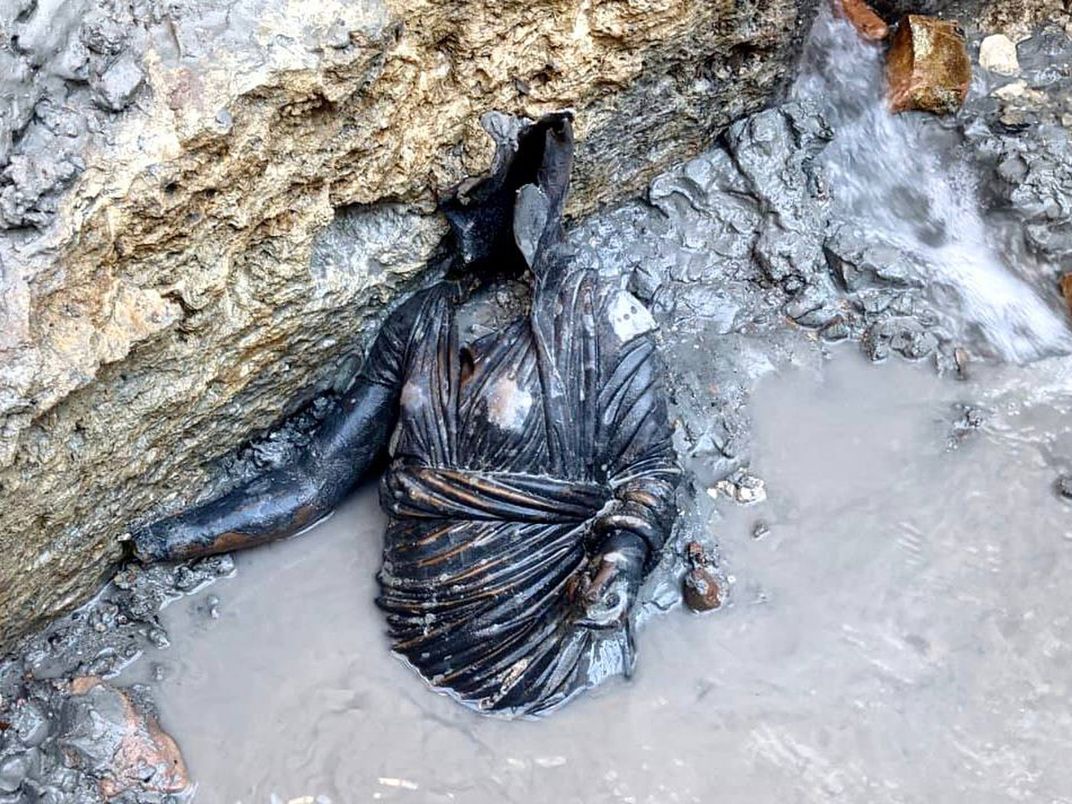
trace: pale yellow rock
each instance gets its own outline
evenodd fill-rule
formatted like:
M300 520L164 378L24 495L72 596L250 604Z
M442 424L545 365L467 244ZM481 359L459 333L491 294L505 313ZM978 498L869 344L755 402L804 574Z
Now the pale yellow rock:
M993 91L991 95L1007 102L1023 99L1033 103L1040 103L1045 101L1045 94L1037 90L1029 89L1025 81L1021 80L1016 80Z
M1013 76L1020 72L1016 46L1013 41L1003 34L995 34L985 38L980 45L979 62L981 67L990 72L1006 76Z
M1025 81L1021 80L1017 80L996 89L991 94L994 96L1007 101L1022 97L1025 93L1027 89L1027 85Z

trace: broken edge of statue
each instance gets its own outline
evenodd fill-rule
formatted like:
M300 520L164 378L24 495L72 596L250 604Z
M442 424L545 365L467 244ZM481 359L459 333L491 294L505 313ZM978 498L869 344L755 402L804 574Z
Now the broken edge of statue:
M403 385L401 409L381 496L390 521L386 535L379 604L386 614L394 649L432 685L481 710L511 715L540 714L612 675L632 670L630 612L638 583L658 559L673 522L678 472L650 315L635 298L576 264L563 238L561 215L569 180L572 140L568 116L546 118L503 140L493 174L449 202L446 211L456 238L457 259L470 271L499 270L523 260L531 271L533 290L530 313L491 337L467 346L472 353L465 369L454 319L459 290L448 281L410 300L387 324L370 355L366 376ZM607 563L625 559L620 545L635 545L641 554L635 579L621 578L600 596L589 594Z
M299 465L284 467L216 501L135 533L135 550L143 560L172 559L236 549L294 533L332 509L384 452L389 460L380 498L388 517L378 602L386 617L393 650L435 688L480 711L512 717L543 714L585 689L633 668L632 619L639 586L658 561L673 524L679 475L651 317L636 299L577 260L564 240L562 217L574 149L569 114L557 114L523 125L495 115L485 122L500 144L490 176L468 182L443 206L452 230L447 278L407 299L385 322L351 388L322 426ZM475 285L504 275L529 277L532 297L525 315L465 343L456 317Z

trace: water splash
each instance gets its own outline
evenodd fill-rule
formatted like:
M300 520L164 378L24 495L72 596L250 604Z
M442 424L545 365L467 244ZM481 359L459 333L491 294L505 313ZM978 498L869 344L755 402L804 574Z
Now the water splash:
M937 309L953 317L961 338L982 342L1003 359L1024 362L1072 350L1072 341L1063 315L1044 301L1021 273L1031 270L1004 258L996 241L997 226L984 220L978 199L978 177L965 160L956 158L961 136L952 125L925 114L890 114L885 99L884 57L880 48L861 40L851 25L824 8L812 31L793 93L795 98L820 102L837 135L821 157L833 198L835 215L865 232L869 243L897 250L905 261L907 271L925 286Z

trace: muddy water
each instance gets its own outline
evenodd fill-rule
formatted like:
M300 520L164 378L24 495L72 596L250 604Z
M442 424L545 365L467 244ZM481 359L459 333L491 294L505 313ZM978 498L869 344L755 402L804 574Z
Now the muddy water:
M767 480L768 501L748 508L722 501L716 529L734 585L732 606L702 619L675 610L641 632L639 673L633 681L610 685L541 722L505 722L482 718L429 691L387 651L380 618L372 603L383 519L371 488L361 492L324 524L296 539L239 556L237 578L172 606L165 613L173 647L156 659L165 680L154 683L165 723L184 749L202 802L330 801L503 802L1010 801L1070 801L1072 615L1067 610L1067 578L1072 569L1072 511L1053 494L1054 456L1072 453L1067 388L1052 365L1034 371L1061 387L1046 392L1061 403L1028 403L1021 373L957 383L905 362L874 367L846 350L818 372L793 371L763 380L754 399L754 472ZM979 403L986 419L980 429L954 427L964 402Z

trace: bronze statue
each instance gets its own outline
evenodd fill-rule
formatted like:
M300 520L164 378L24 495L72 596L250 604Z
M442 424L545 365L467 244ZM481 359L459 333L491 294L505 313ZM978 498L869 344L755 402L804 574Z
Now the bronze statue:
M389 464L381 484L381 503L389 516L377 604L385 613L393 649L432 685L473 708L510 716L542 714L612 674L630 672L633 662L629 618L641 583L659 558L676 514L677 466L650 317L637 300L579 264L564 239L562 214L572 162L573 141L569 114L556 114L524 127L513 143L501 145L492 174L451 198L444 209L453 231L453 263L446 279L406 300L385 322L350 390L323 424L301 462L280 469L199 508L152 525L134 534L135 554L144 561L180 559L248 547L292 534L330 512L385 453ZM481 333L477 298L490 286L520 279L531 289L527 313Z

